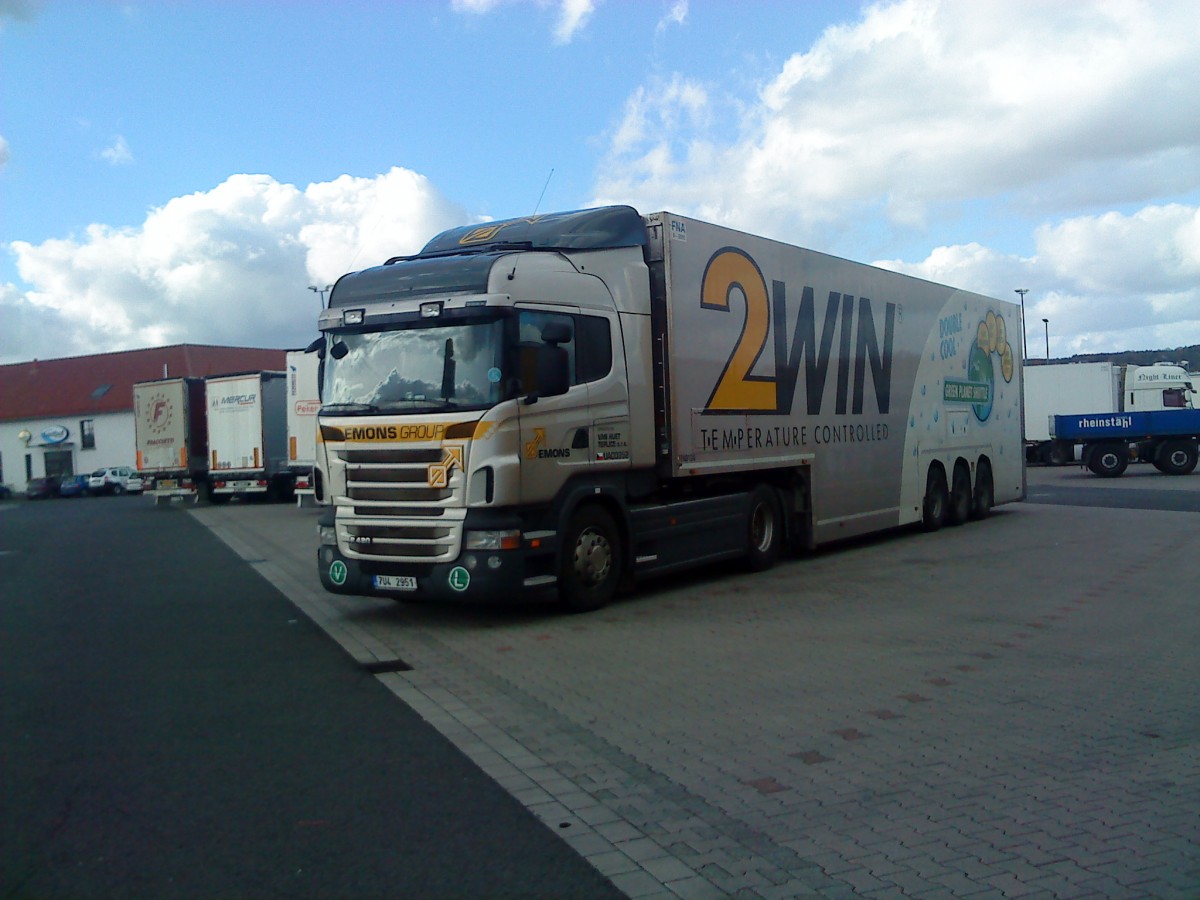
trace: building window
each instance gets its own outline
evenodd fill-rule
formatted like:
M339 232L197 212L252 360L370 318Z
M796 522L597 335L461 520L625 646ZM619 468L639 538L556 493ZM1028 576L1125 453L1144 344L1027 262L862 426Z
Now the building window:
M81 449L95 449L94 419L85 419L80 421L80 443Z

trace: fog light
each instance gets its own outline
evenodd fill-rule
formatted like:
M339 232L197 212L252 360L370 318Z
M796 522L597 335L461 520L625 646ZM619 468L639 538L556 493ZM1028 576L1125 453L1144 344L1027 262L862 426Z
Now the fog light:
M488 558L487 562L488 568L495 570L500 568L502 564L501 557L493 555Z
M477 568L478 562L474 555L465 555L462 560L463 565L469 570L473 571Z
M469 531L464 535L464 548L476 550L512 550L519 549L521 540L521 533L519 529L492 531Z
M337 542L335 526L319 525L317 527L320 545L327 545L336 546Z

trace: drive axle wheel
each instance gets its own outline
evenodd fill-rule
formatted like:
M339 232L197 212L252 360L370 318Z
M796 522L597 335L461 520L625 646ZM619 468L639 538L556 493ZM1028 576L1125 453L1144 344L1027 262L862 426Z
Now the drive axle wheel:
M1163 472L1170 475L1184 475L1189 474L1196 468L1198 456L1196 444L1183 440L1177 440L1164 443L1159 451L1155 465Z
M1087 466L1095 475L1108 478L1117 477L1124 473L1129 463L1128 449L1122 444L1118 443L1099 444L1090 451Z
M944 471L940 467L935 465L930 468L927 478L927 485L923 503L922 518L922 526L928 532L938 531L946 521L949 498Z
M564 535L559 574L559 591L562 604L570 611L581 612L596 610L604 606L616 592L622 574L622 555L619 531L611 515L597 506L585 506L575 512Z
M748 530L747 566L752 571L764 571L772 567L779 557L783 535L783 525L781 507L775 490L768 485L759 485L751 495L747 522Z

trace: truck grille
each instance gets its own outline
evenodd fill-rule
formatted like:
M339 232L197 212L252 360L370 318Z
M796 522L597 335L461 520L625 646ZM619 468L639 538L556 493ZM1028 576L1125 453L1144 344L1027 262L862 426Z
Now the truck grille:
M462 473L456 466L446 487L429 487L429 466L443 461L443 450L439 447L422 449L343 449L336 456L345 465L348 506L339 511L340 535L351 556L359 558L427 563L453 559L457 556L462 536L462 504L454 501L463 492Z

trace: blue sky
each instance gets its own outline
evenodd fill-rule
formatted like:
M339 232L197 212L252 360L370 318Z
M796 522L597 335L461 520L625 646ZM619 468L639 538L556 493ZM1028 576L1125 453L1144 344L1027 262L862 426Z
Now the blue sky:
M1031 357L1045 354L1042 317L1050 318L1050 354L1172 347L1200 342L1200 55L1200 18L1191 2L902 0L884 3L657 0L447 0L443 2L0 2L0 363L182 342L300 347L315 334L316 296L306 288L417 248L437 230L472 221L541 211L620 202L647 212L666 209L1009 299L1026 286Z

